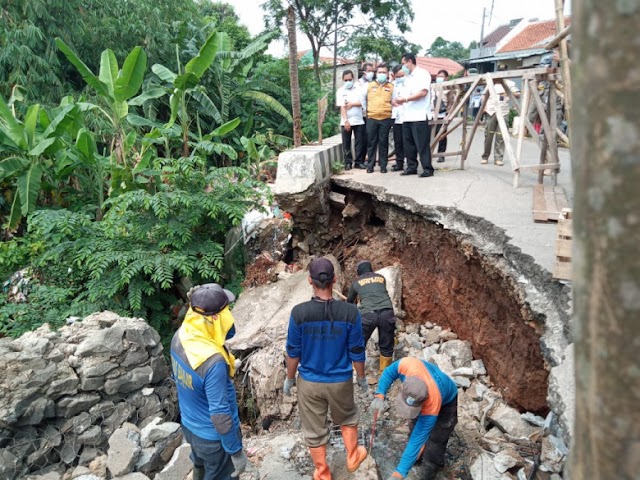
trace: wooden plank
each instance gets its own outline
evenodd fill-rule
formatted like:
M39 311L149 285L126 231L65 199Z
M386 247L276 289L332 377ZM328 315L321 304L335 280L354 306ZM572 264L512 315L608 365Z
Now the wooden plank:
M561 280L572 280L572 267L571 262L556 262L553 273L553 278Z
M568 258L572 258L572 240L568 239L557 239L556 244L555 255L558 257Z
M482 117L485 112L486 106L488 99L488 93L484 93L482 97L482 102L472 128L468 142L464 149L464 153L462 157L463 164L467 158L477 129L480 123Z
M546 212L546 205L544 195L544 189L543 185L535 185L533 192L533 219L535 223L543 222L547 222L548 216Z
M561 237L572 238L573 236L572 219L564 219L560 218L558 222L557 231L558 236Z
M536 68L519 70L511 70L499 72L494 72L494 73L469 76L447 81L438 85L445 87L449 87L459 85L471 84L478 76L483 77L486 75L491 75L492 80L517 78L521 78L525 75L532 77L537 77L555 74L558 70L555 68L540 67Z
M559 167L559 164L538 164L534 165L520 165L519 169L524 170L546 170L544 169Z
M459 127L464 122L466 122L466 119L461 119L450 127L445 128L447 129L441 128L438 134L434 139L431 145L432 154L436 155L433 151L437 145L441 140L449 135Z
M528 115L529 99L529 89L525 87L528 80L523 80L524 94L522 105L520 112L520 123L518 129L518 135L516 151L516 160L519 166L521 165L523 144L524 138L525 127L525 123L524 118Z
M518 172L518 167L513 149L511 143L511 138L504 118L499 111L499 102L493 81L490 75L486 74L485 77L487 83L487 87L495 103L496 109L496 116L503 138L506 152L512 166L512 170ZM515 180L513 184L518 184ZM534 82L533 80L530 84Z
M571 29L571 25L568 25L553 37L544 47L545 50L552 50L557 47L562 40L569 35Z
M531 137L537 144L540 148L541 144L540 135L536 132L533 126L528 117L528 110L526 116L521 117ZM521 110L521 104L520 102L506 85L502 82L501 82L511 101L515 105L517 110ZM523 81L523 86L527 83ZM531 100L529 98L529 103Z

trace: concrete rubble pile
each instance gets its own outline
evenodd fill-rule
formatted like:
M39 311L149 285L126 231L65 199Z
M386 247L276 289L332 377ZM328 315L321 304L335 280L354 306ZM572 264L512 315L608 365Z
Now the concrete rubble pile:
M405 324L399 319L395 359L410 355L436 364L454 379L459 388L459 422L455 432L466 448L459 460L467 463L466 469L474 480L529 478L536 456L540 457L537 478L556 480L560 478L568 448L557 433L557 419L551 412L546 419L529 412L523 414L506 404L492 382L490 375L481 359L474 359L470 343L459 339L456 333L429 322L422 324ZM284 377L284 353L288 320L293 306L310 298L311 290L307 281L307 271L294 274L281 274L281 281L245 291L233 309L238 333L229 346L243 359L243 368L248 378L255 403L262 419L279 420L268 430L256 436L246 438L245 445L252 462L260 468L260 474L291 480L309 477L299 472L313 472L308 452L302 443L294 396L284 397L281 390ZM395 416L394 409L390 407L378 428L373 456L380 463L358 478L378 478L378 469L384 476L391 473L406 444L408 432L405 422ZM384 268L396 312L401 317L401 272L399 267ZM372 385L377 384L377 341L375 332L367 348L367 373ZM332 469L341 468L344 452L339 440L332 435L332 448L328 449L328 460ZM363 431L370 429L371 421L367 412L372 396L357 394ZM392 406L397 390L395 386L390 392L388 404ZM415 468L408 479L418 480L420 474Z
M177 414L177 396L169 378L170 372L158 333L142 319L122 318L112 312L102 312L66 326L55 332L45 325L14 340L7 338L0 339L0 479L45 478L49 479L70 478L75 470L85 472L83 480L107 478L103 468L109 469L108 454L111 442L117 441L118 433L125 422L130 422L132 429L154 428L153 435L140 444L137 469L141 475L161 470L183 437L175 431L161 440L159 430L169 428L158 424L164 420L174 420ZM115 477L128 469L124 468L109 475Z

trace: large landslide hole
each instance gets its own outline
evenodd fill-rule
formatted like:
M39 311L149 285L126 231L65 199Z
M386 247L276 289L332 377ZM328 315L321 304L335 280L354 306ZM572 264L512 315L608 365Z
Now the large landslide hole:
M359 213L345 218L335 206L330 219L332 239L328 249L334 252L343 264L346 281L344 294L355 276L357 262L363 259L370 260L376 269L395 264L402 265L403 307L407 314L406 323L420 323L431 322L456 332L460 338L471 343L474 357L483 360L493 383L500 389L505 400L514 407L544 415L548 412L547 397L548 381L540 341L543 326L520 298L514 281L501 271L492 257L484 257L468 242L436 224L396 206L382 203L367 194L335 188L340 193L345 194L347 203L356 207Z

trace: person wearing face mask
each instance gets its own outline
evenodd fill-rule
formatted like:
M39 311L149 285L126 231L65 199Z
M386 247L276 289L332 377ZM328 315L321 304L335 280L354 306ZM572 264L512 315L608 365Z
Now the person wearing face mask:
M190 306L181 326L172 339L170 352L173 375L177 389L184 437L192 447L191 459L194 465L193 480L225 480L238 477L246 469L248 461L243 449L236 394L233 382L235 371L235 359L223 343L235 334L234 319L228 307L235 299L234 294L213 283L196 287L190 294Z
M387 173L389 135L392 124L391 113L392 115L392 101L394 85L388 81L389 68L384 64L380 64L377 68L375 81L369 83L366 93L362 99L363 103L366 107L367 115L366 131L367 133L367 153L368 157L367 168L367 173L373 173L377 155L381 173Z
M442 98L438 114L438 120L443 121L451 109L453 108L454 96L453 90L449 89L445 90L440 89L435 91L434 100L434 110L437 105L438 97ZM450 79L447 70L440 70L436 77L436 83L442 83ZM447 136L438 142L438 153L444 153L447 149ZM436 138L442 129L446 134L447 129L447 125L443 123L437 123L435 131ZM444 156L439 156L437 162L444 162L445 160Z
M393 129L393 136L396 160L396 164L392 167L392 171L403 171L405 158L403 140L403 125L402 106L396 106L392 108L392 119L394 120ZM405 74L400 64L393 67L393 72L395 76L394 87L393 100L397 100L397 98L403 95L404 89Z
M341 130L345 169L349 171L352 167L353 161L351 145L352 145L352 135L355 139L355 168L365 168L364 161L366 152L365 135L365 124L362 112L361 94L359 89L354 83L354 76L352 71L347 70L343 72L342 77L344 84L336 93L336 106L340 108L341 118Z
M429 122L433 117L431 110L430 92L431 86L431 78L428 72L416 65L416 56L412 53L405 53L402 57L402 68L406 77L404 84L405 93L393 101L393 106L403 106L403 143L408 167L400 175L414 175L418 173L418 156L424 172L419 177L431 177L435 173L431 162L430 139L430 129Z
M373 81L375 73L375 69L373 64L369 62L363 64L363 69L361 77L358 81L358 85L361 91L366 93L369 83ZM366 133L367 115L366 109L363 105L362 111L365 124L364 144L365 146L365 156L366 154L367 142L368 142Z

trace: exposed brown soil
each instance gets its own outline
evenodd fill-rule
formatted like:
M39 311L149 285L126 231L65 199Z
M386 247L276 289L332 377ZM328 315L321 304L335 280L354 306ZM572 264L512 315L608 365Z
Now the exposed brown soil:
M540 344L541 327L530 310L518 297L512 279L505 277L489 258L481 256L470 244L462 241L451 232L418 216L391 206L372 201L367 195L350 192L347 198L361 208L361 214L339 226L332 222L332 233L336 238L340 229L341 254L348 286L355 276L357 262L363 259L370 260L376 269L395 264L403 266L403 307L407 314L406 321L423 323L428 321L452 329L462 339L471 343L475 358L482 358L494 384L500 388L506 401L517 408L542 414L548 412L547 400L548 377Z

